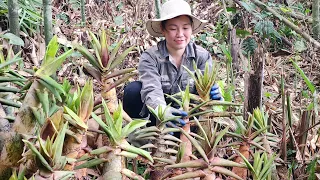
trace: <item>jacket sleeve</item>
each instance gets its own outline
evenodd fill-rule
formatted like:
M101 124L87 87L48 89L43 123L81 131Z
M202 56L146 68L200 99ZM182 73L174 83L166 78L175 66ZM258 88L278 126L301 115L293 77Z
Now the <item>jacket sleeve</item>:
M156 59L152 57L149 53L145 52L141 55L141 56L138 68L140 80L142 82L141 97L142 102L149 106L153 108L155 108L159 105L166 105L162 88L161 81L161 76L159 73L158 67L158 63Z

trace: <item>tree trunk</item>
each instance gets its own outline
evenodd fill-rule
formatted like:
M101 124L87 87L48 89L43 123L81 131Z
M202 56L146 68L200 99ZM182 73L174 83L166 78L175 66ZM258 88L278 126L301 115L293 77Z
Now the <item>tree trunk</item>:
M43 6L44 22L44 31L46 46L48 45L53 36L52 25L52 11L51 0L43 0Z
M313 0L312 9L313 26L313 37L317 40L319 40L320 38L320 21L319 17L320 19L319 8L319 3L320 1L318 0Z
M253 113L254 108L258 108L257 107L261 109L262 105L262 97L263 77L264 65L265 59L265 55L263 51L263 49L259 44L258 47L255 51L255 53L252 62L252 66L251 68L252 70L245 74L245 92L244 113L244 119L247 120L248 118L248 112Z
M85 0L81 0L81 25L84 26L86 22L85 13Z
M8 0L8 5L9 23L9 27L10 33L14 34L19 37L20 37L19 33L20 31L19 18L18 9L19 11L18 0ZM15 53L19 53L17 52L21 49L20 48L19 46L14 46L13 49Z

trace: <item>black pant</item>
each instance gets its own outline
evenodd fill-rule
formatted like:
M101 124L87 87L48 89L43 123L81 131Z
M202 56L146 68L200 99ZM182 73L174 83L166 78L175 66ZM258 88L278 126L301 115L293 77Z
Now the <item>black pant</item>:
M144 105L144 104L141 99L141 95L140 92L142 87L142 83L139 81L134 81L125 86L124 90L123 103L123 108L126 113L132 118L136 118L137 119L141 118L145 118L148 116L144 117L140 116L140 112L141 112ZM146 125L149 126L155 126L156 124L156 118L148 111L146 113L147 115L150 114L149 120L152 121Z

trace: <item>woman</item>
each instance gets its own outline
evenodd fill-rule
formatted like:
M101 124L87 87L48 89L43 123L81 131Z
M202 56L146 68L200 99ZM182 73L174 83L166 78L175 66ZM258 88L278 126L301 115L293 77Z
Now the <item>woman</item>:
M171 102L165 98L164 94L173 94L177 93L181 90L185 90L188 83L189 83L191 93L196 93L193 80L189 76L187 72L182 65L193 71L193 60L197 65L198 69L204 70L206 62L212 67L212 61L210 53L201 47L191 42L191 35L200 31L205 25L207 21L199 19L192 15L190 6L185 0L170 0L163 4L161 10L161 18L147 21L147 31L153 36L166 38L156 45L142 53L138 68L140 81L133 82L127 85L124 90L124 97L123 101L124 110L128 113L130 117L136 118L147 117L149 113L145 105L147 105L157 110L161 107L164 107ZM179 109L173 105L173 107L168 108L165 113L166 118L177 116L186 117L187 113ZM211 98L215 100L222 99L218 85L213 85L211 92ZM150 116L151 126L156 124L155 118ZM181 125L185 124L183 120L179 119Z

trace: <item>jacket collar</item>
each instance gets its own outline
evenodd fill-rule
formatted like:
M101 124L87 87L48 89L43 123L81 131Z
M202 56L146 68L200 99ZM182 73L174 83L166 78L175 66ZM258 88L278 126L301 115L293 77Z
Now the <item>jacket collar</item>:
M161 40L163 41L158 42L157 46L161 56L163 57L161 58L165 58L169 57L169 53L167 48L166 45L166 40ZM194 43L190 41L187 46L185 52L186 56L184 56L188 59L191 58L195 59L195 54L196 54L195 52Z

